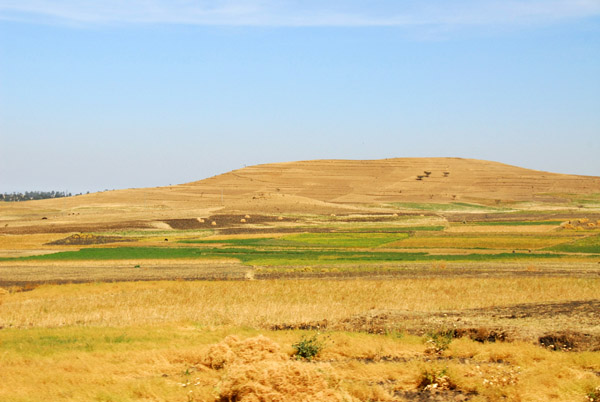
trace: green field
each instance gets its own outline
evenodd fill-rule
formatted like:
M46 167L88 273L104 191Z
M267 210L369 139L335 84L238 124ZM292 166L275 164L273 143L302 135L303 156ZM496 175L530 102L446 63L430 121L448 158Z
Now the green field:
M549 248L546 250L552 251L574 253L587 253L600 254L600 235L595 235L576 240L572 242L564 244L557 245Z
M306 233L286 236L283 239L290 241L303 244L307 244L323 246L344 247L359 247L361 248L376 247L396 241L402 240L410 236L405 233L395 233L390 234L382 233Z
M148 232L146 237L140 236L142 232L135 232L135 238L145 244L114 247L102 245L90 246L75 250L16 258L2 258L1 261L60 261L153 260L186 259L211 260L234 259L251 266L274 266L344 264L373 264L387 262L448 261L503 261L570 258L577 252L577 258L589 256L593 258L600 253L600 236L587 236L577 231L553 231L542 234L517 232L523 222L515 222L515 232L505 233L465 233L443 232L438 225L404 228L395 228L391 232L375 231L367 232L364 227L350 226L345 230L288 234L271 237L224 236L210 239L205 232L191 231L177 231L174 242L164 244L162 240L158 242L154 231Z
M426 203L404 202L399 202L395 203L390 203L395 207L402 209L418 210L425 211L462 211L466 212L471 211L507 211L510 209L484 205L460 202L444 203Z
M485 221L469 223L472 225L485 226L532 226L549 225L558 226L563 222L554 220L552 221Z
M113 248L84 248L80 250L3 260L22 261L69 261L92 260L135 260L158 259L236 259L248 265L287 265L310 264L399 262L416 261L491 261L502 260L559 258L560 254L548 253L537 254L525 253L469 254L462 255L450 254L443 255L420 252L411 253L401 252L352 251L343 249L316 249L312 248L302 249L259 248L225 247L117 247Z

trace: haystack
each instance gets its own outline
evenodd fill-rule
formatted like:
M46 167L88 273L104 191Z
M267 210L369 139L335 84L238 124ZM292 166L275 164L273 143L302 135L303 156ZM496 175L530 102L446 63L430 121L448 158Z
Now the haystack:
M202 362L206 367L224 371L218 387L219 393L217 400L224 401L252 402L267 401L295 402L308 401L353 401L352 397L338 389L338 382L332 374L330 364L318 364L294 360L290 360L290 356L280 351L279 345L267 338L262 336L241 340L235 336L228 336L224 341L211 347Z

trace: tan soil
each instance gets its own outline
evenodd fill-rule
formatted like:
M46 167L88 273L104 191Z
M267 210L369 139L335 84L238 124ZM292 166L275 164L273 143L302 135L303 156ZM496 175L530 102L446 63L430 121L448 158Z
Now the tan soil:
M251 215L311 214L320 215L358 213L390 212L390 202L473 202L495 206L499 203L522 201L553 204L570 201L568 194L589 194L600 193L600 178L558 174L525 169L494 162L455 158L399 158L370 161L322 160L259 165L234 171L196 182L174 186L110 191L59 199L0 204L0 233L67 233L139 228L155 228L155 223L183 219L207 218L212 215ZM473 215L454 214L452 220L460 221ZM417 180L425 171L433 172L427 177ZM588 218L600 219L596 214Z

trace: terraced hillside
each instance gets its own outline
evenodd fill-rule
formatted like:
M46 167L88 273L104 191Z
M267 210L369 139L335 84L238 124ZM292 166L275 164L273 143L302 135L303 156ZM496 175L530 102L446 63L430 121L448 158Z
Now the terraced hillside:
M166 187L109 191L67 198L16 203L0 203L0 233L24 233L71 232L127 228L172 229L170 223L178 219L208 219L211 215L245 213L270 215L291 214L325 214L402 212L420 210L433 214L453 215L455 219L464 220L458 213L486 213L510 210L528 211L535 202L535 208L558 212L566 210L580 209L585 212L595 212L600 203L600 178L559 174L530 170L488 161L453 158L400 158L368 161L326 160L267 164L244 168L196 182Z

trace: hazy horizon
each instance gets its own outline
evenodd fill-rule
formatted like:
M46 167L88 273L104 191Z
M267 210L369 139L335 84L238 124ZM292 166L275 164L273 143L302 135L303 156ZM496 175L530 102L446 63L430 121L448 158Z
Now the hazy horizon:
M74 193L112 189L164 186L199 180L249 165L315 159L380 159L398 157L459 157L489 160L548 172L600 176L600 0L505 1L493 0L430 1L266 2L251 0L154 2L105 0L91 4L78 0L61 0L49 5L32 0L0 2L0 193L56 190Z

